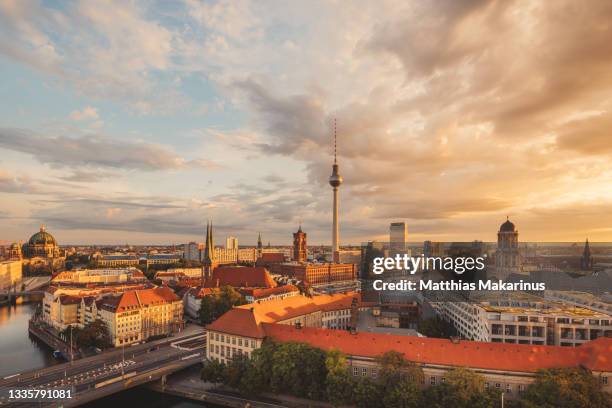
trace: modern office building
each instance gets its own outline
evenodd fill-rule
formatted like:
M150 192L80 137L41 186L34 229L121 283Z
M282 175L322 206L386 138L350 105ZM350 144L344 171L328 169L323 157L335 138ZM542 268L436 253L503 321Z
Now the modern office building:
M407 226L405 222L394 222L390 224L389 231L389 247L390 255L392 256L399 253L402 254L406 252L407 246Z
M443 318L452 323L462 338L486 342L562 346L576 346L601 337L612 337L612 314L600 312L556 301L526 298L510 298L477 302L455 301L445 301L437 303L433 306Z

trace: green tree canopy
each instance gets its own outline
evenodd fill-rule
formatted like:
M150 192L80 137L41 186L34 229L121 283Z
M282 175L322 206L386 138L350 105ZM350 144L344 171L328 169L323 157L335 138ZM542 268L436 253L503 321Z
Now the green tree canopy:
M536 407L547 408L612 408L612 396L608 393L604 392L598 379L588 370L584 368L558 368L539 371L533 384L528 387L519 406L526 408Z

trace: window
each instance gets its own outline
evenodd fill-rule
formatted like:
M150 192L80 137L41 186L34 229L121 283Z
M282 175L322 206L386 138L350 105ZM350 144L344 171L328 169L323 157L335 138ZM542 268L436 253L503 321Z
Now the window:
M489 389L489 382L485 382L485 390Z
M519 393L523 393L525 390L525 385L521 384L518 387Z
M377 378L377 370L376 368L372 368L371 372L372 374L372 378Z
M511 384L506 384L506 393L511 394L512 392L512 388Z
M441 379L441 383L445 383L446 379L447 378L443 377Z
M353 367L353 376L358 376L358 369L357 367Z
M501 388L501 384L500 383L496 383L495 385L496 389L500 389Z
M604 376L601 377L601 382L604 386L608 385L608 377Z
M430 379L430 383L431 385L435 385L436 383L436 377L434 376L433 375Z
M362 375L363 377L367 376L367 368L362 368Z

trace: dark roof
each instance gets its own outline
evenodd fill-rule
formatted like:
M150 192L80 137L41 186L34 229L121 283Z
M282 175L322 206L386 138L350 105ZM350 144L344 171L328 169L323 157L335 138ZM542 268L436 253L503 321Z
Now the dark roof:
M500 232L515 232L515 225L511 222L508 219L507 221L500 225Z

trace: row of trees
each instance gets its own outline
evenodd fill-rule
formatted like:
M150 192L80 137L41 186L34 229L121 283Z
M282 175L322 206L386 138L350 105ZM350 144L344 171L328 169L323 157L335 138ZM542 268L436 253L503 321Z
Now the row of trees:
M230 286L223 286L218 292L204 297L201 302L199 313L199 319L202 324L206 324L210 323L228 311L234 306L245 304L246 302L245 298L236 290Z
M392 351L386 353L377 360L379 370L376 378L351 375L348 368L346 356L337 350L326 351L301 343L276 343L266 340L260 349L254 351L250 359L244 356L236 356L227 364L214 361L207 361L202 371L202 380L223 383L247 396L254 396L264 393L287 394L314 400L325 400L336 406L351 405L361 408L387 407L392 408L413 408L426 406L430 408L495 408L501 406L501 391L496 389L486 389L484 378L468 369L456 368L446 374L444 383L422 389L423 372L421 368L405 360L402 354ZM507 401L504 407L515 408L557 407L562 408L611 408L610 396L603 392L599 383L587 369L570 369L546 370L538 374L535 383L529 387L521 400Z

